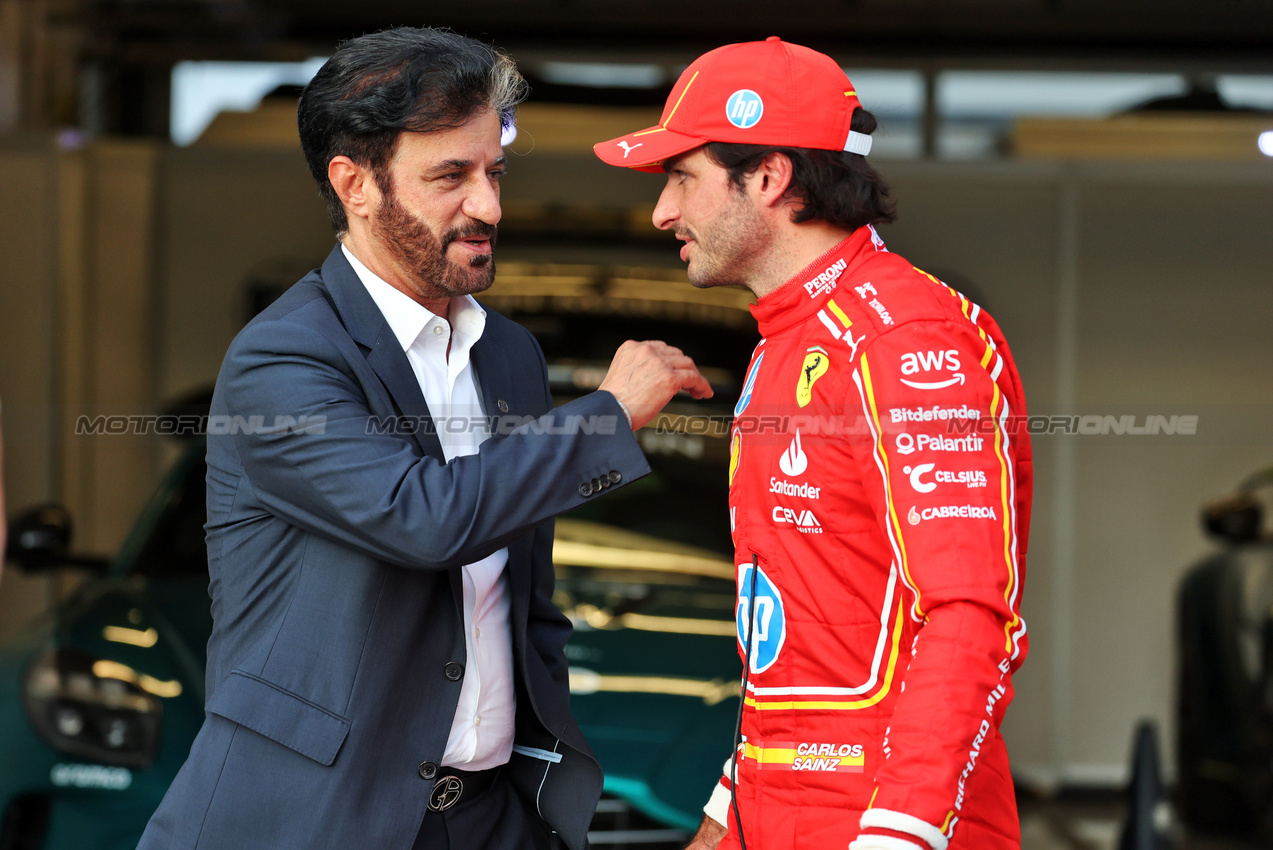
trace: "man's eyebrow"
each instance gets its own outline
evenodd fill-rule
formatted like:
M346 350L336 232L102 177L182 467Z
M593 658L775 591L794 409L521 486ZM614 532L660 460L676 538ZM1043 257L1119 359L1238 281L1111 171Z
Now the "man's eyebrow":
M441 173L459 170L466 170L472 167L474 164L472 160L451 159L436 164L431 170L432 173Z
M428 172L434 174L443 174L455 171L464 171L472 168L475 164L473 160L467 159L450 159L438 163ZM507 165L507 156L502 156L493 161L494 165L502 168Z

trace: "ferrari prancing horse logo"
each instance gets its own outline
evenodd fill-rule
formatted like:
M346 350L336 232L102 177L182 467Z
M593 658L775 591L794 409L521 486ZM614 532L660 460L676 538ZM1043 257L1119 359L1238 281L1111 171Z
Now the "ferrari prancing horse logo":
M798 406L802 408L806 406L811 402L813 384L828 371L830 363L828 353L821 346L815 346L808 349L802 367L796 390L796 398Z

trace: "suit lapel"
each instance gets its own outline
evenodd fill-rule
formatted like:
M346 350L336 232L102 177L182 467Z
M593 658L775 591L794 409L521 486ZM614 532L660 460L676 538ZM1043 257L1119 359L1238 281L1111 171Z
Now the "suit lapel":
M482 400L483 410L488 422L497 423L499 418L508 414L523 416L530 412L526 409L524 393L517 392L509 358L510 346L505 327L506 321L488 309L487 321L482 336L470 351L470 358ZM509 543L509 591L514 635L524 633L528 615L528 601L531 596L531 570L522 567L530 562L530 534Z
M378 307L346 259L338 243L323 265L322 276L341 320L353 339L366 350L367 361L388 391L400 413L417 425L412 431L417 444L425 454L444 460L444 453L434 430L420 425L431 422L430 415L417 379L403 350Z
M470 351L470 359L482 399L483 411L489 421L496 421L511 410L508 400L512 395L513 384L506 349L501 343L498 323L491 321L488 312L488 321L482 336Z

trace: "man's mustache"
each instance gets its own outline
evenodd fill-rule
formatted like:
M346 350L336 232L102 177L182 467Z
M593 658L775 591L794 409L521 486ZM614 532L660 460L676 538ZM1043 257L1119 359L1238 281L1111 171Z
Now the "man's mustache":
M444 251L453 242L477 237L488 238L493 249L497 240L497 226L483 222L474 222L463 227L454 227L447 231L442 240L442 247Z

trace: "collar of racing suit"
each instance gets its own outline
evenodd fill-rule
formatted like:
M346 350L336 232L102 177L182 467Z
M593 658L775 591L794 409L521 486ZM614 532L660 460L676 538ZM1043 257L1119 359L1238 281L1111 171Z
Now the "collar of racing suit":
M872 255L887 250L872 225L865 225L855 230L852 234L812 262L778 289L765 296L749 308L756 319L762 336L768 338L813 316L836 290L839 279L850 275Z

